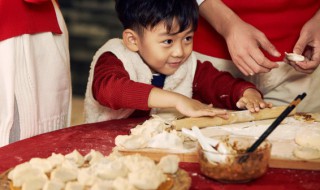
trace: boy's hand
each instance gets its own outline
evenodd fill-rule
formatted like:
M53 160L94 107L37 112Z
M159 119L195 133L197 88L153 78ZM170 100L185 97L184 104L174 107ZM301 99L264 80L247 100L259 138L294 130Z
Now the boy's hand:
M257 90L250 88L246 90L245 90L242 98L240 98L236 105L237 105L238 108L243 109L247 109L251 112L259 112L259 110L264 108L268 108L272 107L272 104L270 103L265 102L262 98L260 93Z
M164 90L159 88L153 88L150 93L148 100L148 106L151 108L174 108L182 114L186 116L192 117L211 116L211 117L216 116L226 119L229 117L227 111L225 110L213 108L212 104L208 105L204 104L199 101L189 98L181 94Z
M227 111L225 110L214 108L213 108L212 104L209 105L201 103L201 102L196 100L185 97L180 99L179 100L176 105L176 109L181 113L184 115L191 117L211 116L211 117L215 116L220 117L226 119L229 117Z

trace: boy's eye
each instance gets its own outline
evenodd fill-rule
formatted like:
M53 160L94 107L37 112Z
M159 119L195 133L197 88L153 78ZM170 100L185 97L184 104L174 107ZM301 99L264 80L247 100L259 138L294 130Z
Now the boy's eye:
M172 44L173 42L173 40L169 39L167 40L166 40L162 43L168 44Z
M189 36L185 38L187 42L188 41L192 41L193 37L191 36Z

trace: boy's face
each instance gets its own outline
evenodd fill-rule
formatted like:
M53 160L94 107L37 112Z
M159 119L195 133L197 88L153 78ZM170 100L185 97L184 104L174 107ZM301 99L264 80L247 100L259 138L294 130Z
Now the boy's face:
M139 37L138 44L138 53L153 72L161 73L166 75L170 75L176 72L176 71L186 60L190 55L192 51L193 47L193 37L194 33L191 27L180 33L177 33L179 26L173 22L172 28L170 32L168 33L164 23L160 23L150 30L151 29L145 29L143 35Z

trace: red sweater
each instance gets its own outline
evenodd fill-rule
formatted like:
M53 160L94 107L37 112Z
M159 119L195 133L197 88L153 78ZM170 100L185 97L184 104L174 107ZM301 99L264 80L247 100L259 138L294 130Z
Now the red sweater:
M92 88L94 98L102 105L115 109L126 108L130 108L140 110L147 110L140 114L134 113L131 117L138 115L139 116L145 116L149 114L148 99L150 91L154 86L130 80L128 72L125 69L121 61L116 56L109 52L106 52L99 57L94 70L94 76ZM195 76L193 82L193 98L208 104L212 103L216 107L231 109L237 109L236 103L242 96L243 92L248 88L255 88L254 85L241 79L234 79L228 72L221 72L214 68L210 62L206 62L202 63L198 60Z
M0 41L13 37L25 34L33 34L43 32L51 32L55 33L60 34L62 33L59 27L53 4L52 4L51 0L0 0Z
M223 0L224 3L230 8L242 19L246 22L252 25L264 33L271 42L278 50L283 55L278 58L273 57L268 54L265 54L270 60L277 61L283 60L284 52L292 52L294 46L300 34L303 25L314 16L314 14L320 9L320 0ZM194 50L207 55L220 58L231 59L224 38L219 34L202 18L200 18L199 25L194 37Z

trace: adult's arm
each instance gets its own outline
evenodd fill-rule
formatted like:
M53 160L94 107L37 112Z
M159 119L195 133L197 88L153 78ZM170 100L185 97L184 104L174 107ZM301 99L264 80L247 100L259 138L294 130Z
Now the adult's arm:
M253 26L245 22L228 7L220 0L206 0L201 3L199 8L201 16L205 18L216 31L223 36L226 41L228 48L229 52L234 63L243 74L248 75L252 75L256 73L263 73L268 72L272 69L278 67L278 64L269 60L269 59L265 57L261 49L263 49L271 55L276 57L280 57L280 54L263 33Z

